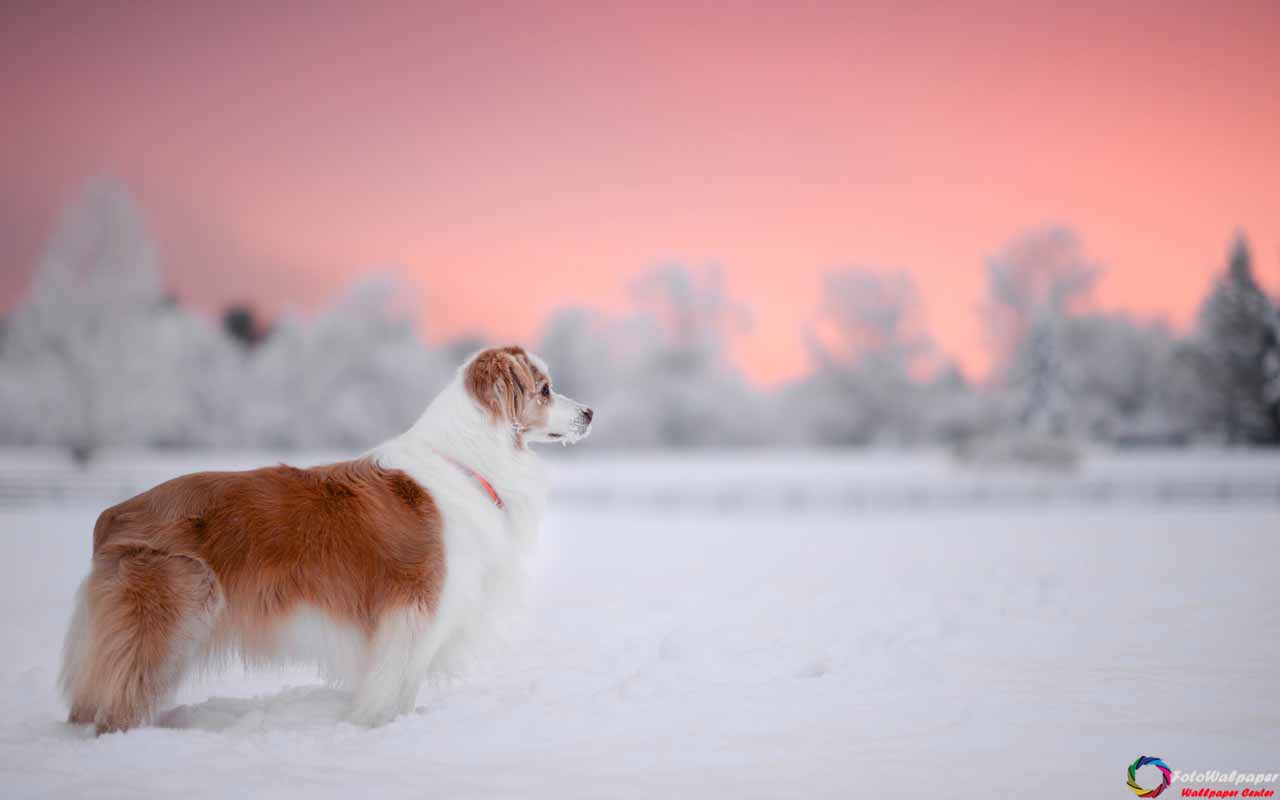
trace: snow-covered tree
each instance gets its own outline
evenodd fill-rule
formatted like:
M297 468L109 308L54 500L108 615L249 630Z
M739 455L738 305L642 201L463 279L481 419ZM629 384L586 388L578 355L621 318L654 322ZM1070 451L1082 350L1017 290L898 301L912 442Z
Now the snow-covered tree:
M616 391L626 391L618 385L618 365L615 360L614 351L616 344L611 340L618 334L614 324L601 314L586 308L574 307L554 311L543 332L536 350L549 364L557 391L598 407L602 402L608 404L608 397Z
M292 447L360 447L369 445L408 427L450 376L450 366L425 347L415 332L412 305L403 303L404 290L393 278L375 277L357 282L345 297L311 321L288 315L277 323L271 336L250 354L247 366L249 377L242 424L244 441L260 445Z
M559 388L596 408L598 421L593 438L599 444L650 447L685 447L760 443L773 434L765 426L760 398L728 360L729 339L747 325L747 313L726 295L718 270L694 271L675 264L646 273L632 287L633 312L617 319L580 309L568 309L555 314L537 347L548 360Z
M1276 355L1276 307L1256 282L1253 272L1250 253L1244 237L1240 235L1233 244L1227 269L1215 282L1200 311L1196 343L1213 397L1212 404L1215 421L1230 442L1280 444L1280 409L1276 405L1272 366L1280 356Z
M914 416L919 433L915 439L955 447L961 447L974 440L989 436L999 429L1002 422L999 405L991 395L969 381L957 365L945 359L928 377L913 387L913 395L916 399Z
M726 294L719 269L709 268L699 273L682 266L668 266L646 274L632 287L639 314L623 325L617 339L632 344L622 349L627 403L621 404L622 420L636 419L648 444L671 447L754 444L772 435L764 426L757 394L729 359L729 340L749 326L749 313ZM645 430L645 420L653 426Z
M163 289L154 249L128 192L116 181L96 179L89 182L76 202L66 211L33 278L29 294L13 315L0 358L0 401L4 407L5 429L0 432L7 441L52 443L67 446L81 459L105 444L163 445L203 442L211 429L206 414L207 385L227 366L230 353L225 341L209 326L185 314Z
M917 374L924 360L932 351L932 343L924 330L917 290L907 273L885 273L856 269L825 275L823 300L818 328L810 338L811 346L821 363L847 367L869 362L881 369L904 375Z
M1021 429L1039 433L1061 433L1067 428L1069 396L1061 369L1060 350L1063 322L1086 304L1100 271L1097 265L1084 256L1077 236L1068 228L1050 227L1032 231L1014 240L987 263L987 297L983 315L992 348L997 377L1019 398L1017 416Z
M1062 387L1071 400L1069 426L1078 433L1102 440L1139 439L1171 441L1191 434L1196 421L1188 406L1185 388L1178 384L1186 378L1177 363L1177 342L1168 327L1161 322L1143 323L1123 314L1089 313L1066 318L1060 323L1059 366Z
M868 270L849 270L826 275L820 316L807 341L815 366L813 373L784 391L784 405L802 424L795 426L801 441L811 444L864 444L876 439L890 438L902 442L924 437L918 391L933 346L923 328L916 289L906 273L881 273Z

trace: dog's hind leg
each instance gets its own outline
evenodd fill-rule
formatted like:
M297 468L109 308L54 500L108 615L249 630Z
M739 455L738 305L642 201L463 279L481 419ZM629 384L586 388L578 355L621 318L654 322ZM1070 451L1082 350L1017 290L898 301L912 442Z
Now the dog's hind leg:
M151 720L161 702L176 688L194 653L208 641L222 604L222 593L215 575L202 560L138 546L98 555L85 587L85 607L89 646L82 652L78 673L72 680L72 716L82 718L92 710L97 734L128 729Z

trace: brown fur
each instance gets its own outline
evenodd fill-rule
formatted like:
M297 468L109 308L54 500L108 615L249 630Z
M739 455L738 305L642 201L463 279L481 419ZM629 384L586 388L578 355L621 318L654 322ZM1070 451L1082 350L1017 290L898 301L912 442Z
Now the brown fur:
M525 350L519 347L505 347L486 350L479 354L468 368L465 380L466 390L494 421L504 419L512 424L517 447L523 446L523 431L545 423L549 408L549 401L541 392L543 386L549 386L549 377L529 359Z
M312 606L372 637L386 611L411 605L434 612L443 586L445 563L441 516L431 495L405 473L360 460L309 469L280 466L244 472L203 472L171 480L103 512L95 526L93 566L85 585L86 641L67 643L86 657L68 659L69 668L79 670L64 676L73 722L95 721L98 732L130 728L149 719L164 696L177 684L191 656L202 647L225 644L249 653L269 647L274 628L301 604Z

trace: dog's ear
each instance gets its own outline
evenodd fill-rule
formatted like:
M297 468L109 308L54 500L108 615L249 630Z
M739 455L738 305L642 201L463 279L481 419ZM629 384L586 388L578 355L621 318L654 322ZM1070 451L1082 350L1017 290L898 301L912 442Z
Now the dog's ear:
M474 358L465 375L465 387L477 404L495 421L504 417L512 423L518 423L523 417L526 403L535 391L533 374L524 351L519 347L493 348L481 352Z

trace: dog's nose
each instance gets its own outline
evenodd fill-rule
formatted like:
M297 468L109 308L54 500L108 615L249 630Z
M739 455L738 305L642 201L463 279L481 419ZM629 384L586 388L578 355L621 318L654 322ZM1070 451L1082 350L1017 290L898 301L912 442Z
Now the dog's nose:
M593 410L588 407L584 407L581 413L587 423L591 422L593 418Z

